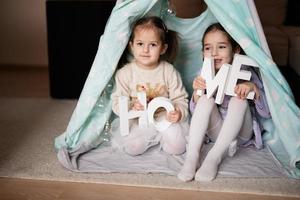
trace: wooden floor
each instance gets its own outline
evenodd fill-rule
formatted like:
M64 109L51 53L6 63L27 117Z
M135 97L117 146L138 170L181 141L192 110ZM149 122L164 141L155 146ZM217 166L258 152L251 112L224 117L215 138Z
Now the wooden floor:
M216 200L239 200L263 200L300 199L298 198L275 196L268 196L249 194L226 193L216 192L203 192L199 191L160 189L156 188L134 187L112 185L70 182L46 181L19 179L0 177L0 200L80 200L131 200L135 199L144 200L165 200L169 199L174 200L199 200L203 199ZM0 97L49 97L48 69L44 68L20 68L14 69L7 67L0 67Z
M283 200L281 199L289 200L293 200L297 198L272 196L267 196L248 194L225 193L209 192L203 192L183 190L176 190L151 188L111 185L84 183L66 182L46 181L0 178L0 199L3 200L136 200L134 199L143 200L197 200L205 199L212 200Z

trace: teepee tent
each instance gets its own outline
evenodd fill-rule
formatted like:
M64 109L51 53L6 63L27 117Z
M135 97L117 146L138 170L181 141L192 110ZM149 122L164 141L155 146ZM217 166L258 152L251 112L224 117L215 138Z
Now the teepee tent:
M63 151L67 156L68 161L63 161L61 156L60 162L68 163L76 168L77 159L81 154L86 153L95 148L100 148L108 139L108 122L112 116L110 95L114 87L113 77L119 61L126 47L131 32L130 27L135 20L146 15L156 15L162 17L169 28L178 32L180 39L180 50L174 65L181 74L184 83L188 91L191 92L192 81L202 65L201 50L201 40L203 33L210 24L219 22L240 45L248 56L254 59L260 66L260 72L264 85L272 119L262 121L265 130L264 141L273 154L283 165L292 177L300 178L300 110L295 104L291 90L272 59L262 29L253 0L242 1L238 0L204 0L209 8L199 16L191 19L181 19L169 12L167 0L125 0L117 2L106 25L104 33L101 37L97 53L76 107L65 132L55 139L55 146L59 152Z

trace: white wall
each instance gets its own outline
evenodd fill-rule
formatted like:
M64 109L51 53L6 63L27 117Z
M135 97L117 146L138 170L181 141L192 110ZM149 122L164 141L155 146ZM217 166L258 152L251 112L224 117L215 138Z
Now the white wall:
M48 67L47 46L46 19L46 11L45 0L0 0L0 65L14 65L35 66Z

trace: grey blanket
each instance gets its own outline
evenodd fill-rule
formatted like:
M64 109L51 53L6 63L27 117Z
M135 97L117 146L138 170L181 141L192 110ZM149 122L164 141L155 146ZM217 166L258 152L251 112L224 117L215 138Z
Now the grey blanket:
M116 172L125 173L162 173L176 176L184 162L185 154L178 156L169 155L162 151L156 146L150 149L142 155L136 156L131 156L118 149L111 147L111 144L100 148L89 151L78 156L74 157L66 149L62 148L58 153L58 158L61 164L66 168L72 171L79 172L91 172L112 173ZM282 177L286 176L285 171L275 159L267 148L259 150L252 148L239 148L236 154L232 157L225 157L219 169L218 176L227 177ZM212 144L206 144L202 150L200 162L202 161L208 151L212 146Z

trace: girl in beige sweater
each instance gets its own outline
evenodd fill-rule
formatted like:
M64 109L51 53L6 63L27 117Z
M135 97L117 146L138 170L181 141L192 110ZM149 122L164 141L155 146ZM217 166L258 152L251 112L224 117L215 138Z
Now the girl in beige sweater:
M149 103L154 97L165 97L170 99L175 108L174 111L166 113L166 119L173 124L166 130L161 132L154 129L154 127L140 128L137 124L137 120L133 120L133 124L130 128L130 132L128 136L121 137L121 145L125 152L131 155L137 155L142 154L151 147L160 143L162 150L170 154L180 154L184 153L186 144L185 135L187 131L188 105L188 95L182 83L180 75L172 65L165 60L171 60L176 56L177 41L177 37L175 32L168 30L163 21L158 17L146 17L140 19L133 25L132 34L129 43L130 50L133 56L133 60L117 71L115 78L116 84L116 89L112 95L113 109L114 113L118 115L119 104L118 100L120 96L127 96L130 100L130 109L137 110L143 110L144 108L137 98L137 93L142 91L146 93L147 102Z

